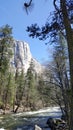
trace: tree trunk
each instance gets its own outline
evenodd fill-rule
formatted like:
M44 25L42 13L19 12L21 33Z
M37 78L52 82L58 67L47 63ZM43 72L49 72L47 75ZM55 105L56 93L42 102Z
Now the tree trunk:
M13 112L16 113L17 113L18 110L20 106L19 103Z
M73 130L73 33L70 23L67 10L66 5L66 0L60 0L61 7L63 16L64 24L66 33L67 41L68 48L69 58L70 69L70 73L71 87L71 97L70 110L70 130Z

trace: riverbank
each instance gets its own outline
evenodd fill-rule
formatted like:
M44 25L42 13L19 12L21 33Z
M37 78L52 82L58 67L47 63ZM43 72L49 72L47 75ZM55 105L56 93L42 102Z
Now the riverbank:
M14 114L18 115L19 113L19 115L23 113L25 113L26 116L29 112L29 115L34 114L38 114L36 113L40 114L38 113L43 112L47 111L45 112L49 111L50 112L54 110L55 111L57 111L61 109L57 106L53 106L55 107L46 107L35 111L31 111L27 109L26 109L24 112L22 107L16 112L18 113L15 113L11 110L13 109L6 109L5 111L2 109L0 109L0 115L9 114Z

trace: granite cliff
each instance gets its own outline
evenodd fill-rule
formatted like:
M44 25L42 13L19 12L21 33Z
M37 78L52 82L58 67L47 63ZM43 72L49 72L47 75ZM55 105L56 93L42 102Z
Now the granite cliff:
M13 51L13 56L10 62L11 62L11 69L12 67L14 71L15 71L17 67L20 72L22 69L23 69L25 73L27 72L28 68L29 68L32 61L33 61L34 71L38 73L41 73L42 71L43 66L35 59L33 57L30 51L30 47L29 47L28 43L24 42L25 41L14 40L13 42L12 53Z

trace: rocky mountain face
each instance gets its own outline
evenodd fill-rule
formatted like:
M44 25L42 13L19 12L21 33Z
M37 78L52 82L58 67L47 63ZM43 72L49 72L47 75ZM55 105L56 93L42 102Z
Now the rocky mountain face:
M43 67L39 62L34 59L30 51L30 49L28 43L22 41L14 40L13 42L12 53L13 51L13 56L10 62L11 62L11 68L13 71L17 71L16 70L17 67L20 72L23 68L24 73L26 73L28 69L29 68L32 61L33 61L34 71L38 73L41 73L43 69Z

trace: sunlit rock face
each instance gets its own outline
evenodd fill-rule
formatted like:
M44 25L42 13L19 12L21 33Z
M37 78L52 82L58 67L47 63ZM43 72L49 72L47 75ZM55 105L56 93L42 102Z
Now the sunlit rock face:
M11 68L13 68L13 71L16 71L16 67L20 72L23 68L24 73L25 72L26 73L28 69L29 68L32 61L33 61L34 71L38 73L42 72L42 67L40 63L33 58L31 53L30 50L29 46L26 42L15 40L13 42L13 49L12 47L13 56L11 60Z

